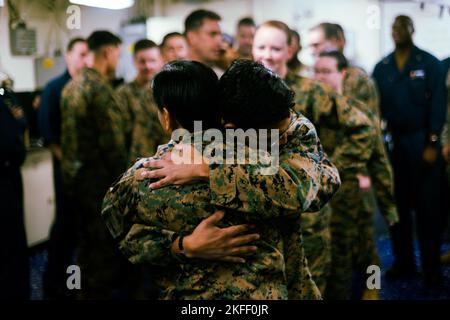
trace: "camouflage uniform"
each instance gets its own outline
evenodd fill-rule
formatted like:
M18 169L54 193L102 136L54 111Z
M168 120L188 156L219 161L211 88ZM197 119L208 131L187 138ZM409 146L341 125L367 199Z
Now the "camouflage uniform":
M314 68L310 66L300 63L300 65L294 68L289 68L289 72L297 75L301 77L312 78L314 77Z
M124 139L124 125L119 103L113 88L96 70L86 68L75 78L68 83L62 93L61 103L62 119L62 132L61 143L63 155L62 162L62 168L64 188L67 192L69 207L74 212L78 226L80 245L77 263L81 267L82 281L82 289L80 293L80 298L93 299L105 299L113 297L113 289L121 286L122 273L131 265L124 259L113 245L112 239L101 220L100 216L102 199L107 189L114 180L126 167L126 155Z
M353 246L358 237L358 227L357 223L358 209L362 204L362 199L359 193L359 186L355 174L360 173L367 175L366 163L371 153L370 148L373 140L374 130L370 120L360 111L351 105L351 100L337 94L329 87L312 80L289 73L284 81L296 92L296 109L314 122L325 151L339 170L342 184L340 189L330 203L332 210L330 228L328 228L328 222L330 218L330 211L322 211L302 216L302 225L304 230L306 257L311 261L310 266L316 266L311 271L315 280L320 286L323 291L326 287L326 297L333 298L348 298L351 287L351 277L354 255ZM330 246L331 248L331 266L330 261ZM326 277L329 272L330 276Z
M320 294L311 278L301 244L301 234L298 222L298 213L309 206L322 206L338 188L339 178L337 171L324 157L313 126L306 118L300 116L289 129L300 133L289 139L290 147L281 152L280 159L284 159L278 172L272 176L258 174L259 165L211 164L211 184L203 183L181 186L171 186L151 191L147 189L148 181L139 181L135 172L144 161L139 162L123 176L121 180L109 190L104 202L103 217L112 234L116 238L123 253L134 263L156 264L162 266L158 279L163 299L199 298L210 299L318 299ZM257 243L259 250L254 256L249 257L247 265L197 260L186 261L172 254L171 247L175 233L188 234L205 218L217 210L224 207L228 209L222 225L227 226L250 222L256 225L262 239ZM160 147L157 157L169 151L175 144L172 140L168 145Z
M280 199L282 203L290 209L297 210L298 213L303 212L301 220L290 221L286 226L293 228L298 228L302 232L295 232L291 234L291 239L286 240L289 249L285 251L290 253L286 256L286 272L291 285L288 287L289 299L303 299L302 290L298 289L302 282L301 274L294 271L299 268L298 265L303 255L303 248L297 244L301 241L305 249L308 262L309 270L314 270L313 279L321 290L321 278L316 277L321 272L315 267L316 260L310 258L317 254L321 255L323 251L315 251L312 244L309 226L304 225L304 221L310 221L310 219L303 219L304 215L311 215L312 213L303 211L317 211L324 208L324 213L329 215L329 211L324 206L335 192L335 188L336 184L340 184L340 179L333 164L329 164L325 154L324 163L322 167L325 171L322 175L322 180L320 184L322 190L317 199L322 202L312 204L308 206L299 207L292 201L297 201L298 197L296 198L294 194L285 196L283 192L279 194L271 194L265 190L261 189L256 183L253 188L249 188L248 184L251 177L240 172L245 172L245 168L241 166L228 166L220 168L211 168L210 173L210 185L213 199L217 199L219 194L228 195L233 195L234 191L234 181L241 181L237 188L242 190L240 197L248 194L254 197L254 202L260 201L261 205L270 199ZM304 146L314 144L298 137L304 137L306 134L298 130L300 126L293 126L288 131L288 143L282 146L280 152L280 161L281 165L288 173L294 168L301 169L301 163L296 163L296 153L300 153L304 152ZM233 205L233 201L216 201L216 204L230 208L237 209L246 203L239 202L239 197L232 197L237 203ZM301 124L304 120L304 116L298 116ZM260 192L260 196L254 196L252 192ZM226 189L221 191L217 188L221 185ZM285 184L285 187L281 190L289 190L289 186ZM327 230L322 233L329 235L328 225ZM264 211L264 206L260 207L259 212ZM308 241L302 241L306 234ZM306 186L298 190L307 190ZM264 201L256 199L264 199L264 197L268 199ZM320 145L320 152L323 153L322 148ZM321 241L323 237L316 237ZM262 185L262 180L258 185ZM289 164L288 168L285 164ZM303 227L307 227L306 231ZM325 245L329 246L329 242Z
M150 82L144 86L139 85L136 80L118 87L117 95L121 100L122 105L126 112L127 121L126 122L126 146L129 151L128 163L131 165L139 158L148 157L154 154L157 150L157 146L169 140L169 138L162 129L158 117L158 111L154 102Z
M389 225L398 221L398 216L393 193L393 172L384 146L380 124L379 105L379 100L377 90L375 84L363 70L355 67L348 67L346 75L343 85L343 95L354 98L359 101L353 105L371 119L376 131L375 139L372 153L367 164L367 168L372 182L374 193L370 192L363 195L363 205L358 216L359 234L359 241L355 242L355 248L357 260L355 266L360 276L366 276L366 270L369 265L380 265L380 260L376 248L375 242L374 227L375 199L377 200L381 214L385 217Z

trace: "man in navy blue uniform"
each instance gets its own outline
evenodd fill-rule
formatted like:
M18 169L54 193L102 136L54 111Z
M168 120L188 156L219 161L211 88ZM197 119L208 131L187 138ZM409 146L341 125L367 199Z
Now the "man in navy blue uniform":
M0 215L1 219L0 228L0 241L1 245L0 252L0 300L7 299L29 299L30 296L28 250L24 223L23 200L22 181L20 167L25 159L25 148L23 140L23 135L26 125L24 113L12 92L0 85Z
M413 252L412 212L414 211L421 256L423 276L427 285L440 284L442 280L440 268L440 207L442 194L440 177L443 173L444 165L439 138L446 118L446 97L443 68L439 60L430 54L416 47L413 42L414 25L410 17L404 16L397 16L392 28L392 36L395 43L395 51L386 57L376 65L373 75L380 91L380 105L382 117L386 120L393 139L393 147L391 153L395 182L395 190L400 222L391 228L391 237L395 259L394 266L385 274L389 278L415 274L416 270Z
M63 297L66 291L67 267L72 264L72 258L76 245L76 235L74 218L70 216L69 211L64 210L64 199L62 187L60 159L61 161L61 154L60 140L61 132L61 118L60 105L61 93L66 84L76 75L78 71L85 67L88 53L88 47L85 39L79 38L74 38L68 44L65 59L68 67L64 73L50 81L45 88L41 96L41 103L38 116L40 134L44 139L44 145L52 152L54 171L54 181L56 204L56 218L51 230L48 252L48 262L44 278L44 290L47 298L56 298Z

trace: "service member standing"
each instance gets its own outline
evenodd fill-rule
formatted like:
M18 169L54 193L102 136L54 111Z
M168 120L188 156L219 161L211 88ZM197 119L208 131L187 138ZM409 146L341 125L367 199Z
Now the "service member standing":
M160 45L161 52L164 62L167 63L176 60L183 60L187 58L188 52L188 45L185 37L180 33L176 32L172 32L165 35Z
M368 117L372 120L377 133L374 138L371 155L367 164L368 176L357 175L360 192L364 202L364 206L360 208L357 217L358 229L358 240L354 244L356 254L356 258L353 264L358 276L357 282L359 286L363 293L362 299L378 299L378 294L376 290L365 289L365 279L367 276L366 270L371 265L380 265L380 263L375 243L374 226L374 213L375 208L372 204L369 193L372 182L375 189L376 194L386 195L387 193L388 197L383 197L380 202L380 206L381 212L384 216L388 225L391 225L398 221L394 199L393 190L393 176L391 167L385 150L381 132L378 125L379 121L378 115L372 112L371 108L364 101L356 100L352 103ZM341 94L345 92L344 87L348 62L343 54L338 51L331 51L327 52L322 52L316 60L315 67L316 79L320 80L334 88L337 92ZM348 93L344 96L356 97Z
M188 59L200 62L212 68L219 77L225 72L216 64L219 63L222 56L222 33L220 25L221 18L216 12L200 9L190 13L185 20L185 28L184 32L189 48Z
M246 17L239 20L237 26L236 34L235 39L236 37L237 52L240 59L247 59L252 60L252 52L253 40L256 29L256 25L252 17Z
M44 140L44 145L51 151L53 160L53 174L56 204L56 218L51 230L48 252L48 261L44 276L44 291L47 298L55 298L64 297L67 292L66 282L67 276L66 270L68 266L72 264L73 256L76 246L76 234L73 216L70 215L70 210L64 210L64 199L62 187L61 166L61 112L60 107L61 93L65 85L81 70L86 66L87 62L88 48L86 40L81 38L75 38L69 41L65 58L67 68L63 74L51 80L46 86L40 98L41 102L38 111L38 121L40 134Z
M441 283L441 274L439 257L440 249L440 209L441 197L440 178L443 173L443 160L439 138L445 121L446 109L444 74L440 62L432 55L416 47L413 42L414 25L412 19L406 16L397 16L392 28L392 36L395 43L395 50L376 65L373 75L380 91L380 104L382 116L386 120L393 139L392 161L394 170L395 190L400 222L391 228L391 236L395 258L394 266L388 271L387 276L395 277L413 274L416 269L413 250L412 211L415 211L416 222L424 277L427 284L433 285Z
M398 219L398 215L394 197L393 184L393 174L384 145L378 143L382 134L379 111L379 96L374 82L364 70L348 63L345 69L342 90L344 96L351 97L363 103L358 106L366 106L363 111L372 121L377 133L374 151L367 165L370 176L360 176L360 179L364 179L375 192L363 192L363 204L360 210L359 219L359 229L364 231L359 234L364 237L354 245L356 250L362 259L359 265L380 265L373 238L373 229L375 209L374 195L381 213L385 218L388 225L395 223ZM310 30L310 37L314 55L318 59L321 54L334 51L343 54L346 43L344 29L338 24L325 22L316 26ZM364 293L371 293L370 298L373 298L374 291L369 290ZM334 76L338 73L332 73L327 76Z
M158 119L158 112L154 102L151 86L151 81L155 74L159 72L163 65L163 61L159 47L151 40L144 39L136 42L134 46L133 61L138 74L132 82L123 85L118 89L117 94L120 98L129 120L126 123L126 146L129 153L128 158L128 163L131 164L135 162L137 158L148 157L155 153L158 145L165 143L168 139L162 128Z
M120 55L121 39L107 31L94 31L87 40L93 59L92 68L85 68L72 80L67 84L62 93L61 109L62 113L62 131L61 136L63 181L68 199L68 205L78 220L78 228L80 241L77 262L81 270L81 285L80 298L89 299L101 299L120 298L125 284L128 264L114 248L111 237L100 219L100 212L102 199L109 186L126 167L126 155L123 112L118 98L109 81L109 75L114 74Z
M0 214L2 221L0 230L0 240L2 244L0 251L0 299L20 299L27 300L30 296L28 250L24 222L22 180L20 168L25 159L26 152L23 140L23 134L26 126L26 122L22 108L18 104L12 92L0 85Z
M328 294L328 298L341 299L350 298L351 282L351 267L353 256L352 246L357 236L356 216L361 205L361 198L358 194L359 185L355 174L366 173L366 164L370 156L370 147L373 140L374 130L370 119L352 105L350 100L334 92L331 88L313 80L301 77L288 71L287 63L290 57L288 48L290 31L288 26L279 21L267 21L260 26L255 35L253 50L254 59L260 62L283 78L296 94L295 101L295 110L300 112L310 119L316 127L324 149L338 169L340 173L342 184L340 189L330 203L333 210L333 215L328 207L320 212L303 213L301 222L304 233L305 249L312 275L322 292L328 293L327 280L334 266L336 272L332 276L333 294ZM330 219L333 226L330 233Z

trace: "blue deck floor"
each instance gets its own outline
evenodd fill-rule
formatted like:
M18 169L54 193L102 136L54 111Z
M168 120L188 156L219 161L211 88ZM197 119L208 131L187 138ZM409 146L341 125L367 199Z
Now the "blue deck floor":
M432 300L450 299L450 265L443 266L444 284L441 289L430 290L425 287L420 276L406 280L389 281L385 279L384 272L391 266L393 259L391 244L385 227L381 217L377 215L375 221L375 231L377 235L377 246L381 261L381 268L382 272L380 297L384 300L423 300L434 299ZM42 282L42 277L47 259L47 251L43 249L36 252L30 257L31 265L31 287L32 289L31 300L39 300L43 299ZM446 252L450 251L450 243L447 243L442 246L442 252ZM420 255L416 244L415 249L416 260L419 267Z

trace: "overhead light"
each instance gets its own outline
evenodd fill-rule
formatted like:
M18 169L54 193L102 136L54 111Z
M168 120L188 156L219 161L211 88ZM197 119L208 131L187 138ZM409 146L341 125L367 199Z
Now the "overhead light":
M134 5L135 0L112 0L114 1L108 0L70 0L71 3L81 5L89 6L108 9L113 9L115 10L128 8Z

